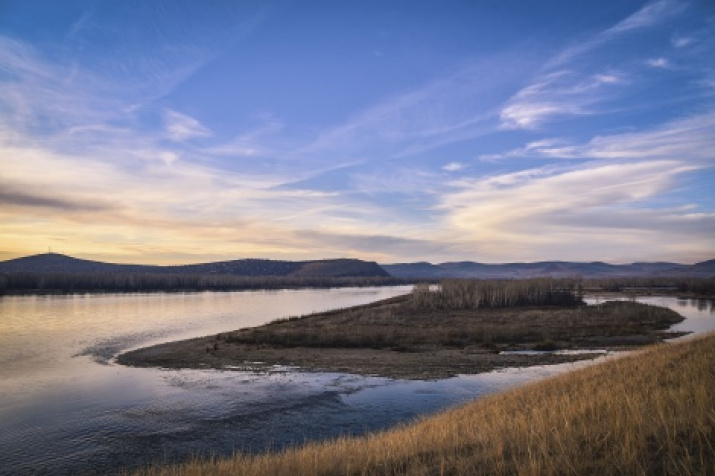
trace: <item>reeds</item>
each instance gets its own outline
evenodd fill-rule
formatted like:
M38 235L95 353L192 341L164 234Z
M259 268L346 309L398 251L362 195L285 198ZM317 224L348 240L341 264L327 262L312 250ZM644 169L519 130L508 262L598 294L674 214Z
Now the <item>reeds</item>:
M585 369L495 395L397 429L356 438L345 438L262 455L237 454L233 457L198 460L181 466L148 468L137 475L292 475L498 475L625 474L708 475L715 469L715 368L715 335L711 335L681 343L655 346L637 354L614 359Z

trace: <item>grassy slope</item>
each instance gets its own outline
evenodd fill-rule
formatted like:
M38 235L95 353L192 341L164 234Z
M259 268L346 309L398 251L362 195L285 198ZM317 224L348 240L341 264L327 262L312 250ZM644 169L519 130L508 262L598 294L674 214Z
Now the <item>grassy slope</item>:
M715 335L711 335L683 343L662 345L578 371L495 395L400 428L360 438L346 438L267 455L238 455L233 458L200 461L177 467L155 467L140 474L152 475L188 475L209 474L242 475L361 475L376 474L437 475L521 474L528 475L561 474L712 474L715 463L715 344Z

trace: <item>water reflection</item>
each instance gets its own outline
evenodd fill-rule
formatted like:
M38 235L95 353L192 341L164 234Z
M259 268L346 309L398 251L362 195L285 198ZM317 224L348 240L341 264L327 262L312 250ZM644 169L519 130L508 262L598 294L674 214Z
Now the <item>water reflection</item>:
M701 298L678 298L677 301L678 306L682 308L692 307L696 307L701 312L707 311L710 313L715 313L715 300L711 299Z

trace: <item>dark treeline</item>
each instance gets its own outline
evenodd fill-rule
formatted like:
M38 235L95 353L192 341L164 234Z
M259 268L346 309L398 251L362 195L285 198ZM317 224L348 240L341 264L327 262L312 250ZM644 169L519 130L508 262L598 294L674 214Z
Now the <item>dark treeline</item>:
M327 277L313 276L309 277L265 276L207 275L171 274L91 273L82 274L75 273L9 273L0 275L0 294L63 293L92 292L142 292L215 291L314 288L346 287L351 286L377 286L409 284L413 281L389 277Z
M425 283L416 285L412 295L412 306L417 309L455 309L504 308L545 305L571 305L579 303L585 293L616 292L638 294L642 293L651 294L676 293L680 295L715 296L715 278L695 278L640 277L636 278L604 278L584 280L580 278L541 278L509 280L490 279L486 280L474 279L452 279L440 281L436 286Z
M621 278L609 278L587 279L583 281L583 286L587 291L600 290L610 292L625 292L641 290L649 290L653 292L674 291L678 293L699 295L704 296L715 296L715 278L697 278L683 277L679 278L669 277L634 277L632 278L625 277Z
M575 278L542 278L507 280L454 279L442 280L435 286L436 280L378 277L282 276L241 276L222 274L83 273L0 273L0 294L102 292L217 291L273 289L319 288L357 286L375 286L417 284L413 297L413 305L417 308L448 309L471 309L481 307L515 307L535 305L570 304L580 301L583 293L606 292L641 293L676 293L684 295L715 296L715 278L634 277L585 279ZM431 283L433 290L428 292Z
M435 289L426 284L416 285L412 296L413 306L418 309L456 309L503 308L544 305L573 305L581 302L582 298L580 280L572 279L537 278L520 280L497 280L453 279L441 281Z

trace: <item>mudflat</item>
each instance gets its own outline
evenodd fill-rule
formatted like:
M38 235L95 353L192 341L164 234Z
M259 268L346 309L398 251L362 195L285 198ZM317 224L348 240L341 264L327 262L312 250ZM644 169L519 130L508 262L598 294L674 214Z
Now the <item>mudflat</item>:
M330 371L408 379L436 379L462 374L474 374L507 367L519 367L570 362L592 358L599 354L537 353L533 355L514 354L504 351L525 350L620 350L658 342L675 335L665 330L684 318L672 310L634 302L609 302L595 306L577 305L465 310L416 308L410 294L366 305L274 321L263 326L143 348L120 355L117 360L120 364L145 367L190 368L207 368L262 371L276 371L280 366L295 367L305 371Z

